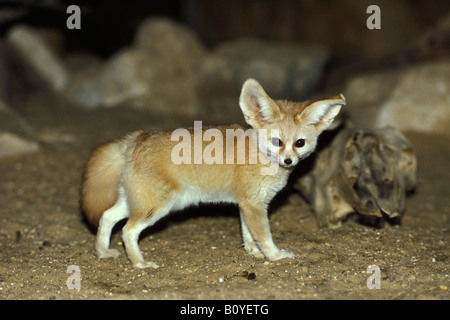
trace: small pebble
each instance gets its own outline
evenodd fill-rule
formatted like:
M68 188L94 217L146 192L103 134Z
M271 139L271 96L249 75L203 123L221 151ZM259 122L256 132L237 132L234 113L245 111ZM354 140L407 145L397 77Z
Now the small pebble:
M16 231L16 235L15 242L18 243L20 242L22 236L21 231L17 230L19 231Z

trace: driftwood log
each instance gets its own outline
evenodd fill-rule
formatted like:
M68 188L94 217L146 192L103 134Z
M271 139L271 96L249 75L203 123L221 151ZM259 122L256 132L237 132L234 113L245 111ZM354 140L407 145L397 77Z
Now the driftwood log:
M406 206L406 194L414 189L416 185L416 158L408 139L397 130L391 127L380 129L343 129L335 136L330 144L322 150L318 151L311 170L299 177L294 185L304 196L308 200L320 227L330 227L338 225L348 214L356 212L363 218L373 224L382 225L385 221L399 223Z

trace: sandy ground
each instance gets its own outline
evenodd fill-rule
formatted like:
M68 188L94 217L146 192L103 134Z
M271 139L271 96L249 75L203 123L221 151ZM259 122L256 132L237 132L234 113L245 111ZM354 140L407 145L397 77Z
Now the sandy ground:
M449 180L450 141L448 137L406 133L416 150L418 159L418 189L408 200L406 213L401 224L380 229L362 225L352 218L339 229L318 229L305 201L294 191L288 188L276 198L271 211L270 220L274 241L279 247L288 249L296 253L296 259L272 262L256 259L246 254L241 246L240 228L237 208L230 206L206 206L172 214L142 235L140 246L146 259L157 262L161 269L134 269L125 256L119 227L112 237L112 246L124 253L117 259L98 260L94 251L95 231L87 226L79 207L79 190L82 170L90 151L101 142L116 138L129 131L137 129L175 128L194 123L189 120L176 120L120 108L90 112L55 107L59 102L37 99L22 106L22 113L35 127L42 141L42 151L0 161L0 299L267 299L450 299L449 218L450 213ZM375 273L366 273L371 264L379 267L380 289L367 288ZM75 266L75 272L67 273L69 266ZM81 278L77 283L77 269ZM72 288L78 283L81 289Z

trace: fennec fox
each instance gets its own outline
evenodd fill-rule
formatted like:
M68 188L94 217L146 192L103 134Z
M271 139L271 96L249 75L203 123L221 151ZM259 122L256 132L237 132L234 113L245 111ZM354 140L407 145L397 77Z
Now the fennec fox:
M172 132L153 132L135 131L118 140L104 144L94 150L85 168L81 193L81 204L89 222L98 226L95 247L99 258L118 257L119 251L109 248L112 227L120 220L127 218L122 237L128 257L136 268L158 267L157 263L145 261L138 246L138 238L141 232L172 211L203 202L231 202L239 205L244 249L258 258L265 257L270 260L295 257L292 252L280 249L273 242L268 220L267 207L271 200L285 185L289 175L295 165L314 151L319 134L329 127L345 102L343 94L329 99L299 103L271 99L255 79L247 79L242 88L239 103L246 121L252 128L247 130L237 125L198 130L192 129L183 129L188 135L186 147L180 149L179 139L174 141ZM260 161L250 161L254 152L258 154ZM183 160L173 158L182 149ZM244 144L234 143L236 138L244 138ZM206 144L203 140L212 141L212 135L215 143ZM235 135L228 139L230 130ZM239 159L239 151L245 155ZM263 172L275 166L275 170ZM195 160L190 162L192 152ZM196 148L200 150L199 160Z

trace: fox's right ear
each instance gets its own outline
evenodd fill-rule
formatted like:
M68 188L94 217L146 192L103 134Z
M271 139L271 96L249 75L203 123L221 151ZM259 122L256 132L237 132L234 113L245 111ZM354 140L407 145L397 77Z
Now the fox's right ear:
M259 83L254 79L249 78L245 82L242 88L239 103L245 119L248 124L257 130L266 124L276 122L281 120L282 116L281 112L278 106L266 93Z

